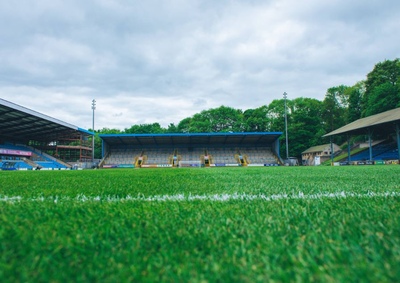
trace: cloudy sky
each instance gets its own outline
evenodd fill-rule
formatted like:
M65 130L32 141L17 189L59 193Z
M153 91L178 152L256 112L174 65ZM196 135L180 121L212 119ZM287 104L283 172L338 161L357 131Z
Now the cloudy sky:
M327 88L343 84L350 86L363 79L376 63L400 57L400 1L396 0L303 0L148 0L144 1L108 0L15 0L0 0L0 98L7 100L80 127L87 129L92 127L91 101L96 99L95 128L128 128L132 125L158 122L164 127L204 110L223 105L243 110L259 107L281 97L287 91L289 98L308 97L323 100Z

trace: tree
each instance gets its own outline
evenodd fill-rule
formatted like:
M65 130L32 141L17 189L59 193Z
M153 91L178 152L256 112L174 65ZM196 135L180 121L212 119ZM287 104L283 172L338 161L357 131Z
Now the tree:
M204 110L196 114L189 118L186 118L179 123L178 128L180 132L197 132L201 133L208 132L236 132L243 131L244 128L243 123L243 115L242 111L229 107L224 106L220 106L219 108Z
M367 79L365 83L366 89L362 104L363 108L362 113L362 117L364 117L382 112L388 110L393 109L399 106L399 96L400 88L399 90L400 74L400 61L398 58L392 61L388 60L377 63L372 71L367 75ZM376 107L378 103L380 107Z
M179 122L178 127L177 125L178 132L183 133L189 133L190 131L190 126L192 118L190 117L186 117L188 118L185 118Z
M165 128L164 130L159 123L152 123L154 124L149 124L133 125L129 128L125 129L125 133L136 134L158 134L163 133L165 132Z
M348 89L348 108L347 112L346 123L350 123L361 118L362 112L362 102L363 96L365 92L365 82L361 81L363 82L360 82Z
M322 116L325 127L325 131L330 132L345 125L346 123L346 118L349 101L348 96L348 92L349 86L339 85L341 86L333 87L328 89L323 102L323 107Z
M201 133L212 132L212 128L211 121L209 113L210 110L203 110L203 111L192 116L191 122L190 125L190 132L196 132Z
M372 115L396 108L396 107L400 106L400 93L397 85L394 85L388 82L386 82L376 87L372 90L370 94L367 102L367 106L364 112L365 117Z
M211 109L204 112L205 118L209 120L211 125L211 132L240 132L244 130L243 123L243 115L242 110L236 109L230 107L222 106L218 107L220 108Z
M273 100L267 107L267 115L268 121L267 119L268 124L267 129L274 132L284 131L285 127L284 112L285 112L284 107L284 99L280 99L278 100ZM291 111L290 109L291 101L287 99L287 104L288 112L287 110L288 122L290 119L290 115Z
M268 131L269 122L268 119L267 114L268 110L266 106L265 105L255 109L249 109L245 111L244 111L243 115L244 131L247 132L263 132Z
M98 130L97 129L97 133L102 134L119 134L123 133L122 131L118 129L103 128Z
M301 156L301 152L312 146L318 145L322 143L322 136L324 133L322 118L322 102L316 99L299 97L293 100L292 103L292 112L290 122L288 125L289 137L292 142L289 144L290 155L295 156Z
M170 123L168 126L168 127L165 132L168 133L179 133L179 130L177 126L176 127L174 123Z

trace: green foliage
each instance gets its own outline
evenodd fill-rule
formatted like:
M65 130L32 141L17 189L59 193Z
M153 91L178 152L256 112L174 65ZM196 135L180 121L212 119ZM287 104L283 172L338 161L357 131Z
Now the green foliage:
M190 131L190 125L192 118L190 117L188 117L180 121L177 127L178 131L181 133L189 133Z
M398 107L400 104L400 90L399 86L400 78L400 61L398 58L392 61L388 60L377 63L372 71L367 75L367 79L365 83L366 89L365 95L363 98L363 105L362 116L365 117ZM376 107L376 103L380 105L380 108Z
M345 125L346 124L345 117L346 112L348 104L348 86L340 85L340 86L329 88L325 96L323 103L323 108L322 117L324 121L325 127L326 132L330 132Z
M164 130L159 123L155 123L151 124L147 124L133 125L128 129L124 129L126 130L124 132L128 134L150 134L148 133L156 134L160 134L165 132L165 128Z
M366 87L366 91L368 95L375 88L385 83L389 83L393 85L397 84L400 76L400 61L398 58L392 61L390 60L386 60L382 62L377 63L374 68L367 76Z
M266 132L270 130L269 127L269 119L267 116L268 111L267 106L261 106L261 107L254 109L250 109L246 110L243 114L245 132Z
M170 123L168 126L168 127L165 132L168 133L178 133L180 132L178 128L174 123Z
M274 100L268 105L267 110L267 114L269 125L269 131L277 132L281 131L283 132L285 128L285 122L284 118L285 112L284 103L284 99L280 99L278 100ZM291 101L287 99L287 111L288 121L290 120L291 110Z
M104 128L96 131L97 133L106 134L119 134L124 133L121 130L117 129Z
M361 118L362 112L362 104L363 94L365 93L365 89L364 82L360 82L348 89L348 101L349 103L347 113L346 123L350 123Z
M190 120L189 132L197 132L201 133L206 132L239 132L243 130L243 118L242 111L230 107L223 106L213 109L205 110L199 113L194 115Z
M370 193L400 192L398 182L399 166L375 166L371 167L316 167L242 168L127 170L51 171L1 172L2 184L0 188L0 278L1 282L252 282L310 282L314 281L335 282L398 282L400 278L398 264L400 257L400 197L367 197ZM295 198L215 201L206 200L186 201L167 200L161 201L129 201L128 196L185 195L204 195L244 193L248 195L304 195L306 194L353 192L362 194L366 197ZM14 196L21 199L14 202L5 200Z
M386 111L395 108L396 106L400 106L400 93L398 85L394 85L389 82L386 82L374 88L371 92L368 99L366 108L364 114L366 117Z
M280 99L278 100L273 100L267 107L267 118L269 131L274 132L283 132L283 135L279 138L281 143L280 150L280 155L285 156L286 149L286 145L285 140L286 142L285 123L285 99ZM291 124L290 120L292 110L290 106L291 106L291 100L286 100L288 128ZM288 133L290 135L289 130Z
M290 156L299 156L300 153L312 146L322 143L322 136L324 132L323 123L321 116L323 103L318 100L309 98L297 98L292 101L292 109L293 109L289 125L289 139L294 142L289 146Z

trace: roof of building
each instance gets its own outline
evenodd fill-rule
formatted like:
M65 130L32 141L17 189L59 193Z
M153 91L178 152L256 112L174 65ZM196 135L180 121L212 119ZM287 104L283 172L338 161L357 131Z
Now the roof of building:
M190 145L201 145L205 146L214 145L221 145L225 146L230 145L242 145L265 146L269 146L279 138L283 132L240 132L228 133L224 132L224 133L175 133L167 134L107 134L99 135L102 140L106 143L113 146L117 146L121 145L126 146L130 145L137 147L179 146Z
M368 128L375 127L381 127L386 124L393 124L400 123L400 108L396 108L382 113L359 119L353 122L331 132L323 136L325 137L342 134L349 133L364 133Z
M86 136L93 135L93 133L78 127L35 111L13 103L2 99L0 99L0 139L12 142L25 142L30 141L49 142L58 140L64 138L77 136L82 134Z
M302 152L302 154L311 153L321 152L327 149L330 149L331 145L332 144L322 144L324 145L319 145L311 147L306 150ZM333 144L334 150L335 152L335 148L339 148L339 146L335 144Z

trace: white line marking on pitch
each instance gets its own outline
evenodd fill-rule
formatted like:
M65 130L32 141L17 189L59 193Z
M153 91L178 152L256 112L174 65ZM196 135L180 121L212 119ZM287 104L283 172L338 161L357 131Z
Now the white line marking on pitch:
M221 202L235 200L252 201L257 200L271 201L297 199L311 199L355 198L400 197L400 192L395 191L389 192L375 192L369 191L365 193L346 192L342 191L341 192L327 193L307 194L300 192L289 194L274 194L270 195L262 194L250 194L242 193L224 194L202 195L194 195L190 194L186 195L182 194L170 195L164 195L146 196L142 195L134 196L129 195L125 196L114 196L110 195L106 196L87 196L83 194L77 195L76 197L60 196L49 196L45 197L41 196L32 198L26 198L19 196L8 196L0 195L0 202L12 203L23 202L52 202L56 203L61 202L140 202L155 202L178 201L217 201Z

